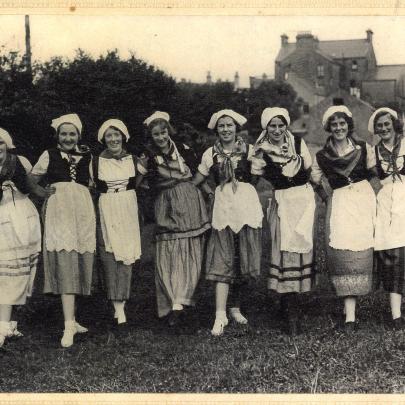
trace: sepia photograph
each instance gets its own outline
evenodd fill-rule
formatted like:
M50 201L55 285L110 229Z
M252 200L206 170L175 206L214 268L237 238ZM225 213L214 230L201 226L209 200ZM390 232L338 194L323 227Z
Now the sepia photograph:
M42 394L405 394L405 317L402 313L405 284L405 16L203 15L170 15L80 14L73 11L69 14L12 13L0 15L0 394Z

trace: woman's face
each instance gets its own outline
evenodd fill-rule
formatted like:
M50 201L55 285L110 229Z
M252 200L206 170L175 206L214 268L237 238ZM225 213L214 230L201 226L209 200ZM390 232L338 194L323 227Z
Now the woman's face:
M4 162L5 159L7 155L7 147L5 142L0 136L0 162Z
M280 117L274 117L268 124L266 128L269 136L272 142L276 144L279 144L284 142L284 138L287 127L286 125Z
M117 155L121 153L122 152L122 148L123 138L121 132L118 130L110 127L105 131L104 136L104 140L107 148L113 155Z
M59 128L57 139L59 146L65 151L71 151L75 148L78 143L79 139L79 134L77 128L72 124L71 124L65 123L67 124L62 124Z
M338 142L344 140L348 135L348 125L347 121L342 117L334 116L331 118L330 125L330 130L334 140Z
M158 148L163 149L167 148L169 143L169 132L167 127L162 127L162 125L158 124L151 129L151 133L152 139L155 144Z
M221 143L226 143L224 144L230 143L235 141L236 133L236 125L234 121L231 117L227 116L220 117L217 123L217 132Z
M376 122L375 123L375 130L376 134L380 136L383 141L390 141L395 135L395 133L392 119L390 114L386 114L378 118Z

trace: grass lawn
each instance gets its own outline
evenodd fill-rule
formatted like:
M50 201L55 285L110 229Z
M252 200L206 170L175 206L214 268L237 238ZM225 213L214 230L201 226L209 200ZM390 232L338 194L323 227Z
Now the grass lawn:
M380 292L361 298L358 310L359 330L351 336L344 335L337 327L342 319L342 303L335 298L323 276L317 289L303 299L303 334L292 339L282 332L282 322L278 317L278 297L267 292L264 277L246 293L245 311L250 321L250 327L227 326L224 337L215 338L210 335L214 314L214 291L210 284L202 282L198 292L198 305L190 315L190 323L196 328L192 333L176 334L164 327L156 317L150 233L144 235L146 257L134 273L132 296L126 307L131 329L129 336L117 338L109 330L112 311L102 292L97 291L89 298L82 298L79 303L78 320L92 330L85 336L75 336L76 344L70 349L62 349L59 342L63 328L61 306L58 298L41 295L42 275L40 270L37 279L38 293L31 299L28 306L19 308L17 314L20 328L26 337L7 343L0 351L1 376L0 381L0 392L183 392L208 393L213 392L236 393L405 393L405 375L402 370L405 363L405 333L391 331L386 325L389 317L387 296ZM324 273L323 251L318 249L318 269ZM264 251L264 263L268 256Z

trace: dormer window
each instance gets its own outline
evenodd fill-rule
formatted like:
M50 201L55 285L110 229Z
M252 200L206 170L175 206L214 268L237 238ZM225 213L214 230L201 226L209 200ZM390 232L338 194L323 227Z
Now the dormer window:
M317 65L317 77L319 78L323 78L324 76L324 66L322 64L318 64L320 65Z
M354 71L358 71L358 64L356 60L354 60L352 61L351 70Z

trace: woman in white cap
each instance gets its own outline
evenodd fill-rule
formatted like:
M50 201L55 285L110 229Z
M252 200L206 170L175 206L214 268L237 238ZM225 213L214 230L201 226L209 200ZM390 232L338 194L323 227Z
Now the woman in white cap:
M143 169L135 157L127 152L125 146L130 136L127 128L123 122L117 119L109 119L103 123L98 132L98 141L106 147L99 157L93 157L93 176L97 191L100 195L98 202L99 213L98 241L99 251L104 270L105 285L108 299L112 301L117 329L123 331L127 325L124 307L130 296L132 269L132 265L141 257L141 245L138 212L137 196L135 190L142 177Z
M326 190L331 190L331 196L328 201L325 232L327 255L327 264L332 283L338 296L343 297L345 318L344 328L347 333L355 330L355 320L356 298L370 292L372 285L373 253L374 241L374 229L376 206L375 194L369 181L375 177L375 173L371 170L375 165L374 151L366 142L356 139L353 134L354 126L351 112L345 105L331 106L324 114L322 123L325 130L330 134L322 150L317 152L312 173L313 181L317 184L323 184Z
M170 124L170 116L165 112L156 111L144 121L150 142L147 167L149 183L155 194L154 210L156 226L156 251L155 274L158 316L162 318L166 316L170 327L185 326L184 308L195 304L194 293L200 278L204 247L204 232L210 228L209 220L204 200L200 190L192 184L191 180L196 163L196 157L193 151L181 143L175 144L172 139L174 131Z
M261 246L261 232L263 213L256 189L250 184L251 178L251 158L253 154L253 146L246 143L238 134L242 125L246 123L246 118L232 110L227 109L216 112L211 118L207 128L215 131L218 137L213 147L208 148L204 153L196 175L194 179L194 184L200 184L212 173L216 186L214 199L211 235L208 244L206 258L206 279L216 282L216 317L211 333L216 336L222 335L228 323L226 309L231 284L232 286L230 297L230 317L239 324L247 324L249 320L240 312L242 288L248 280L257 277L260 272Z
M403 127L396 111L389 108L380 108L374 112L369 121L368 130L380 137L380 141L375 147L377 173L380 180L382 188L377 195L377 212L375 232L375 255L378 278L382 284L385 291L389 292L393 328L397 330L404 329L405 323L401 315L401 303L405 288L405 211L404 207L405 195L405 142L403 136Z
M41 230L38 212L28 197L30 188L26 178L31 169L31 165L27 159L21 156L9 153L14 147L12 139L7 131L0 127L0 348L7 337L19 336L23 335L17 329L17 321L11 321L13 305L25 305L27 297L31 295L41 243Z
M288 128L290 121L289 113L285 108L273 107L264 109L261 118L261 125L263 130L255 145L256 152L252 167L252 174L261 176L272 184L274 191L268 210L268 223L270 227L271 247L270 268L268 274L268 288L281 294L280 306L282 314L286 321L286 327L287 333L294 335L300 331L300 313L299 294L309 292L311 288L313 279L313 230L315 207L315 197L313 189L309 182L312 160L308 149L303 139L292 135Z
M52 187L44 189L38 185L36 193L41 196L48 197L44 206L44 233L43 256L45 284L43 292L61 295L65 325L64 333L61 342L62 347L70 347L73 343L74 334L88 331L75 320L75 295L87 295L91 294L91 288L94 254L96 246L96 221L93 202L89 190L91 153L87 147L79 145L81 137L82 124L77 114L68 114L53 120L51 125L56 132L57 147L45 150L32 170L30 177L34 183L45 177L45 182Z

